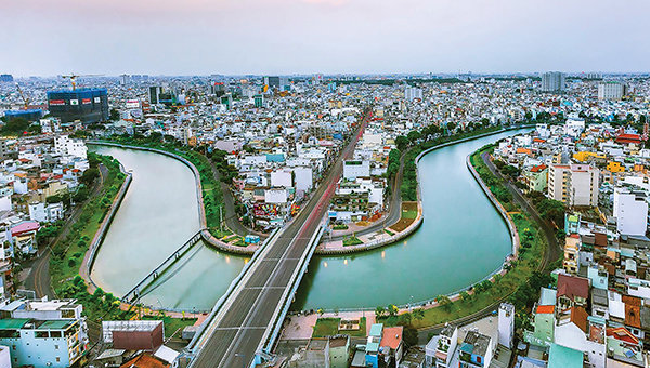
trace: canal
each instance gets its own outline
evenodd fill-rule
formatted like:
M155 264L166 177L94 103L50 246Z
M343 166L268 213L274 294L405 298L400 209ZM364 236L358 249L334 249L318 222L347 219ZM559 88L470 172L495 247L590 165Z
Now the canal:
M106 291L122 296L139 281L198 231L200 226L197 206L195 181L191 170L178 160L150 152L101 146L91 146L92 150L98 153L112 156L122 163L125 169L133 173L133 181L111 225L91 271L92 279ZM152 291L143 298L143 302L151 306L188 310L208 310L214 305L243 267L245 258L222 254L210 248L197 246L177 265L163 276Z
M412 236L394 245L361 254L341 256L315 256L312 260L308 274L304 277L298 293L297 299L292 308L297 309L327 308L332 309L385 306L392 304L398 305L427 300L438 295L457 291L481 280L499 267L511 251L511 242L506 224L466 167L466 157L478 148L519 132L510 131L431 151L420 160L418 166L424 222Z
M499 267L509 253L511 245L506 225L466 168L465 160L468 154L484 145L517 132L507 132L432 151L420 160L419 167L425 221L414 235L397 244L373 251L347 256L315 256L299 290L293 309L374 307L426 300L436 295L455 291L479 281ZM198 230L199 226L194 179L190 170L177 160L150 152L109 147L93 146L95 152L116 157L133 175L133 182L110 228L92 270L92 277L104 290L122 295ZM248 258L223 254L207 247L195 247L191 254L164 276L144 299L145 303L152 306L187 310L207 310L217 301L243 267Z

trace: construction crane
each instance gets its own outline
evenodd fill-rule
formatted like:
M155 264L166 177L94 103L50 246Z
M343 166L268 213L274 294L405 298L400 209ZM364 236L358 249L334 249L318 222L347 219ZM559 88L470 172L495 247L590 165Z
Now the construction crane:
M23 91L19 86L18 83L15 83L15 86L18 92L22 98L24 103L25 109L27 109L30 101L30 98L25 96L24 92Z
M102 76L100 75L77 75L73 73L70 73L70 75L63 75L60 77L69 79L72 85L74 91L75 89L76 91L76 81L78 77L91 77Z

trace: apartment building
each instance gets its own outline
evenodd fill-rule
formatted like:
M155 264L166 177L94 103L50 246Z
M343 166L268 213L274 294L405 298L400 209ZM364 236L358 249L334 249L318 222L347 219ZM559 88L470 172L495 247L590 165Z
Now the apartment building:
M549 168L548 187L547 195L551 198L562 202L569 206L595 206L598 202L599 174L599 170L586 164L554 164Z

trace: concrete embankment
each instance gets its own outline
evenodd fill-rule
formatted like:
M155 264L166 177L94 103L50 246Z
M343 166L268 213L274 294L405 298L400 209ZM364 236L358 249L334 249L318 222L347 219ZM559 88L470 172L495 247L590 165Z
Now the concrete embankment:
M260 247L256 246L240 247L223 242L212 235L207 228L207 221L202 187L198 170L192 162L180 156L164 150L153 148L128 145L107 142L95 141L89 141L88 144L95 145L111 146L121 148L147 151L163 155L178 160L186 165L192 172L195 178L196 191L198 207L200 227L202 236L205 242L218 250L230 253L246 255L251 255Z
M466 159L466 164L472 175L476 181L481 187L486 196L488 197L493 205L502 216L508 228L512 242L512 249L511 253L513 257L517 257L520 241L517 229L515 224L511 217L500 202L496 198L487 185L483 181L478 173L471 163L471 153Z
M376 249L394 244L412 235L420 226L424 221L424 216L421 203L421 192L419 170L419 163L420 159L430 152L435 150L454 145L516 129L520 129L523 127L515 127L489 132L434 146L424 150L414 159L418 169L416 170L417 190L417 199L418 211L417 216L413 223L400 232L390 229L393 235L388 234L382 230L380 234L375 234L359 237L364 243L362 244L343 247L340 242L328 244L325 236L322 244L316 250L316 254L323 255L341 255L362 252ZM384 228L389 228L399 222L399 218L395 223L389 224ZM516 247L513 242L513 254L516 254L517 245ZM509 229L511 234L513 229ZM483 182L478 180L481 184Z
M99 228L93 238L89 249L86 253L82 262L79 272L80 276L85 280L88 285L88 289L90 293L93 293L96 288L99 287L93 280L91 276L91 271L93 264L107 232L123 200L132 181L132 174L126 171L121 163L119 165L120 171L126 175L126 177L119 190L107 214L104 218Z

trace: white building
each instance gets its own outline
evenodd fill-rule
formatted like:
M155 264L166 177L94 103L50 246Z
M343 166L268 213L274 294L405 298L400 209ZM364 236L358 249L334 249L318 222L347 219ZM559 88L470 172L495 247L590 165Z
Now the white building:
M63 219L64 211L62 202L54 203L33 202L28 204L28 208L29 216L31 221L36 221L40 223L45 223L54 222Z
M626 92L626 84L622 82L612 81L602 82L598 84L598 100L621 101Z
M626 187L617 187L614 189L613 202L613 215L616 219L617 230L623 235L644 236L646 235L648 219L648 203L645 193L638 191L633 191Z
M357 160L352 161L344 161L343 168L343 177L348 180L353 180L359 177L365 177L369 176L370 172L369 161L363 160L361 161Z
M555 164L551 166L549 170L548 187L548 193L549 198L561 201L569 206L595 206L598 200L599 178L599 170L586 164L572 164L567 165Z
M66 135L62 135L54 138L54 147L55 153L62 155L66 155L87 159L87 148L85 144L81 140L77 139L71 139Z
M498 344L505 346L512 349L512 344L514 335L515 315L515 307L508 303L503 303L499 305L498 312Z
M547 92L561 92L564 88L565 81L563 73L558 71L550 71L543 74L542 79L542 91Z

